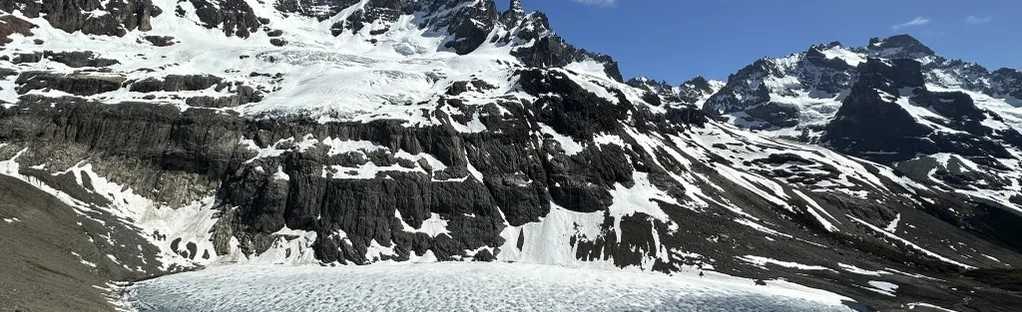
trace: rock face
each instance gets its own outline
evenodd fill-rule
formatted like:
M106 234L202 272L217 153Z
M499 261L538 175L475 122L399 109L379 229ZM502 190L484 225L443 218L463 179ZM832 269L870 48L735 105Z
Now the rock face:
M262 23L245 0L188 0L199 19L207 28L219 28L228 36L247 37L252 33L258 30ZM183 14L180 2L176 10L177 14Z
M51 89L65 92L76 95L83 95L85 96L108 92L120 89L122 84L126 79L120 76L97 73L84 72L65 75L47 72L22 72L15 82L18 86L17 91L22 94L26 93L32 90Z
M0 17L0 41L0 46L1 46L12 41L7 37L13 34L19 34L23 36L31 36L32 34L31 30L36 27L35 25L12 15L5 15Z
M973 103L967 95L960 93L935 93L925 90L920 63L913 60L899 59L890 63L876 59L872 59L861 67L860 78L830 124L822 141L841 151L884 162L901 161L913 158L918 154L931 154L946 152L968 155L983 154L981 146L970 146L967 143L985 139L992 131L975 130L975 137L954 136L954 140L960 140L957 144L941 141L947 138L936 129L916 121L915 116L907 110L913 107L927 108L949 121L946 126L983 127L978 123L987 117ZM885 127L865 127L868 122L889 125ZM1008 157L1007 151L999 150L992 153L1001 157ZM982 146L996 147L998 143L989 143ZM922 122L940 122L944 120L938 120Z
M514 30L507 38L520 42L535 42L531 46L519 48L511 53L528 66L540 67L549 66L560 67L575 62L590 59L602 64L605 74L618 81L623 81L617 63L610 57L606 55L596 54L575 47L567 43L560 37L552 33L546 16L539 12L531 14L520 20L517 25L507 25Z
M19 54L10 61L15 64L26 63L34 63L46 60L60 63L72 68L91 67L106 67L120 63L116 60L103 58L99 57L91 51L68 51L64 52L42 51L42 52Z
M81 31L86 34L119 36L123 36L126 32L138 29L144 31L151 30L151 18L159 15L162 11L153 5L150 0L113 0L109 1L89 0L64 0L46 1L24 0L13 0L0 3L0 11L11 12L17 9L26 16L32 18L42 17L56 28L69 32ZM106 14L93 14L89 12L102 11Z
M370 264L381 261L518 261L552 264L595 262L659 272L709 270L763 280L778 278L837 292L880 310L920 301L985 311L1022 302L1018 295L990 285L983 270L1008 269L1021 265L1017 186L1018 132L972 90L949 91L930 82L931 63L910 59L891 59L832 43L780 60L763 60L733 76L727 85L697 78L677 86L642 78L623 83L613 60L569 45L551 31L545 16L513 0L508 11L498 12L491 1L365 1L289 0L277 2L188 0L151 17L152 30L131 39L96 35L97 51L62 51L46 44L72 38L59 31L39 32L39 39L14 36L0 57L0 125L0 173L23 181L82 210L110 215L108 222L153 247L140 251L149 268L131 271L141 276L217 263ZM834 121L817 125L816 146L747 131L727 122L763 129L800 126L814 114L803 109L807 102ZM869 289L879 279L905 286L892 298ZM1012 73L998 71L1002 77L989 90L1010 90ZM141 253L114 247L106 253L124 260ZM888 53L908 40L876 41ZM755 121L717 120L720 113Z

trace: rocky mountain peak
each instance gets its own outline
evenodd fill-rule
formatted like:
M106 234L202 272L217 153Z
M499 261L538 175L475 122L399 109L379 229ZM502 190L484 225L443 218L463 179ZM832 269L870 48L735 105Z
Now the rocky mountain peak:
M844 46L841 42L837 41L832 41L832 42L824 44L823 43L811 45L809 49L809 50L824 51L830 49L841 47L845 47Z
M647 90L646 101L652 103L665 103L675 106L679 104L686 106L693 106L697 108L701 108L704 102L712 95L722 88L724 83L720 81L708 80L702 76L698 76L676 86L665 81L657 80L644 76L641 76L630 79L627 84L636 88Z
M663 87L670 87L670 84L667 82L662 80L658 80L651 78L647 76L638 76L628 80L626 83L634 87L639 87L647 85L651 85Z
M1008 68L1004 67L1006 68L1001 68L994 71L994 74L1005 75L1018 75L1022 74L1022 70L1012 68Z
M1022 71L1010 68L1002 68L993 72L991 76L993 94L1010 98L1009 104L1012 104L1013 106L1022 107Z
M510 2L509 9L502 14L502 20L505 24L510 25L515 24L526 16L526 12L522 0L511 0Z
M693 89L704 90L711 90L710 82L701 75L693 78L683 83L682 82L682 87L688 87Z
M912 36L907 34L901 34L882 39L878 38L871 38L869 43L866 48L870 55L877 57L888 58L904 58L917 59L937 55L934 51Z
M701 108L707 99L718 91L723 88L725 83L721 81L709 80L701 76L697 76L683 83L682 83L678 89L679 96L684 103L691 104L699 108Z
M668 82L660 80L656 80L645 76L639 76L628 80L626 83L630 86L640 89L645 90L644 100L652 104L659 105L665 103L678 103L682 101L678 95L678 90Z

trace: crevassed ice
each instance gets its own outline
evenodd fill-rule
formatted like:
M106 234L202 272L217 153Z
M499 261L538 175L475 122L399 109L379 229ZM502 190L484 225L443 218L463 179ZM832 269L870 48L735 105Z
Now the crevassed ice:
M332 267L306 266L252 266L244 265L216 267L207 270L167 276L139 283L128 290L127 303L140 311L458 311L771 311L853 311L841 303L848 298L783 282L768 282L768 286L757 286L750 280L734 278L712 273L700 278L693 272L685 276L614 270L590 269L525 264L458 263L392 264Z

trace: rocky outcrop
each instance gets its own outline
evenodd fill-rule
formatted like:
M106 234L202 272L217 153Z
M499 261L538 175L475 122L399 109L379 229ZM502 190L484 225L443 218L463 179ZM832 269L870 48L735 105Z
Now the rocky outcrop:
M482 44L499 22L499 14L493 1L487 0L485 1L424 1L418 9L424 12L428 12L421 24L433 29L451 34L444 46L460 54L466 54L472 52Z
M189 0L201 22L208 28L219 28L228 36L234 36L245 38L249 36L250 34L259 30L263 23L246 1L242 0ZM178 10L179 14L183 11Z
M94 53L90 51L78 51L56 52L44 52L44 57L55 62L61 63L73 68L86 67L107 67L121 63L116 60L103 58L99 57Z
M55 27L70 33L80 31L86 34L99 35L122 36L129 31L136 30L147 31L151 29L151 18L157 16L163 11L159 8L154 6L150 0L113 0L109 1L89 0L59 0L38 2L34 0L13 0L0 3L0 11L11 12L18 10L26 16L31 18L42 17ZM101 11L105 14L91 14Z
M363 30L366 26L378 21L382 23L383 28L372 29L368 30L369 34L374 35L378 35L386 33L389 29L389 24L395 22L400 15L406 10L407 5L409 11L413 10L411 4L407 4L403 1L383 0L377 0L368 2L365 6L350 13L345 20L333 25L332 30L334 36L339 35L342 30L352 33L357 33ZM340 3L349 7L352 4Z
M161 78L151 77L136 81L127 82L130 91L143 93L211 90L223 94L214 96L202 95L186 98L184 103L190 106L216 108L233 107L253 102L261 101L263 96L262 92L240 82L225 81L223 78L211 75L168 75Z
M13 0L0 3L0 11L7 12L19 11L26 16L32 18L42 17L56 28L71 33L79 31L85 34L115 36L123 36L132 30L147 31L152 29L151 19L160 15L167 9L182 17L185 12L180 2L174 7L161 8L154 5L151 0L112 0L108 1L92 0L57 0L51 1ZM222 29L226 35L244 37L258 30L263 23L244 0L188 0L188 4L193 7L198 18L206 27Z
M501 22L505 25L517 25L521 21L526 18L527 14L525 7L522 0L511 0L509 4L508 10L507 10L501 14Z
M0 47L12 41L8 37L13 34L19 34L23 36L31 36L32 34L31 30L36 27L34 24L19 18L12 15L4 15L0 17Z
M155 46L162 47L170 46L174 44L174 38L170 36L165 36L151 35L149 36L144 36L143 39L149 42Z
M56 52L47 50L41 52L33 53L19 54L10 61L15 64L26 63L36 63L44 59L55 62L60 63L72 68L91 67L106 67L119 64L119 61L111 59L102 58L92 51L68 51Z
M325 20L338 14L343 10L359 2L359 0L275 0L274 7L278 10L285 13L300 14L306 16L313 17L320 21Z
M596 133L605 132L615 132L621 125L616 121L624 118L631 107L621 104L611 104L606 100L586 90L563 74L556 72L536 69L519 72L519 83L523 89L531 94L545 94L556 91L567 95L560 97L543 97L533 104L544 108L537 114L541 121L549 125L559 133L565 134L579 140L591 139Z
M518 48L511 53L525 64L532 67L562 67L572 63L590 60L603 64L605 73L610 77L619 81L623 81L618 65L610 56L594 53L572 46L551 31L547 17L539 12L534 12L519 20L517 24L507 25L513 31L508 36L499 40L515 40L521 42L532 42L530 46Z
M18 86L16 91L20 94L24 94L32 90L56 90L66 92L74 95L87 96L116 90L120 89L126 78L122 76L96 72L78 72L70 74L63 74L48 72L24 72L20 74L15 82Z
M222 78L210 75L169 75L161 79L159 78L148 78L131 83L130 90L134 92L140 92L144 93L162 91L168 92L185 91L195 91L208 89L219 85L223 82Z

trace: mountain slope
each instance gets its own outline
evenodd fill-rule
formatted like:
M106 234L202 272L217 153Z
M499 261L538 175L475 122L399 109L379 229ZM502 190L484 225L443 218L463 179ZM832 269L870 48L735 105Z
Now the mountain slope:
M150 253L156 247L146 244L132 229L116 224L117 220L99 211L77 210L30 184L5 175L0 177L0 214L0 242L5 247L0 259L0 300L3 310L54 311L109 311L115 308L110 302L118 295L110 281L137 279L159 271L145 263L152 258L150 254L138 251L148 249ZM117 247L117 243L124 244L139 249L133 254Z

